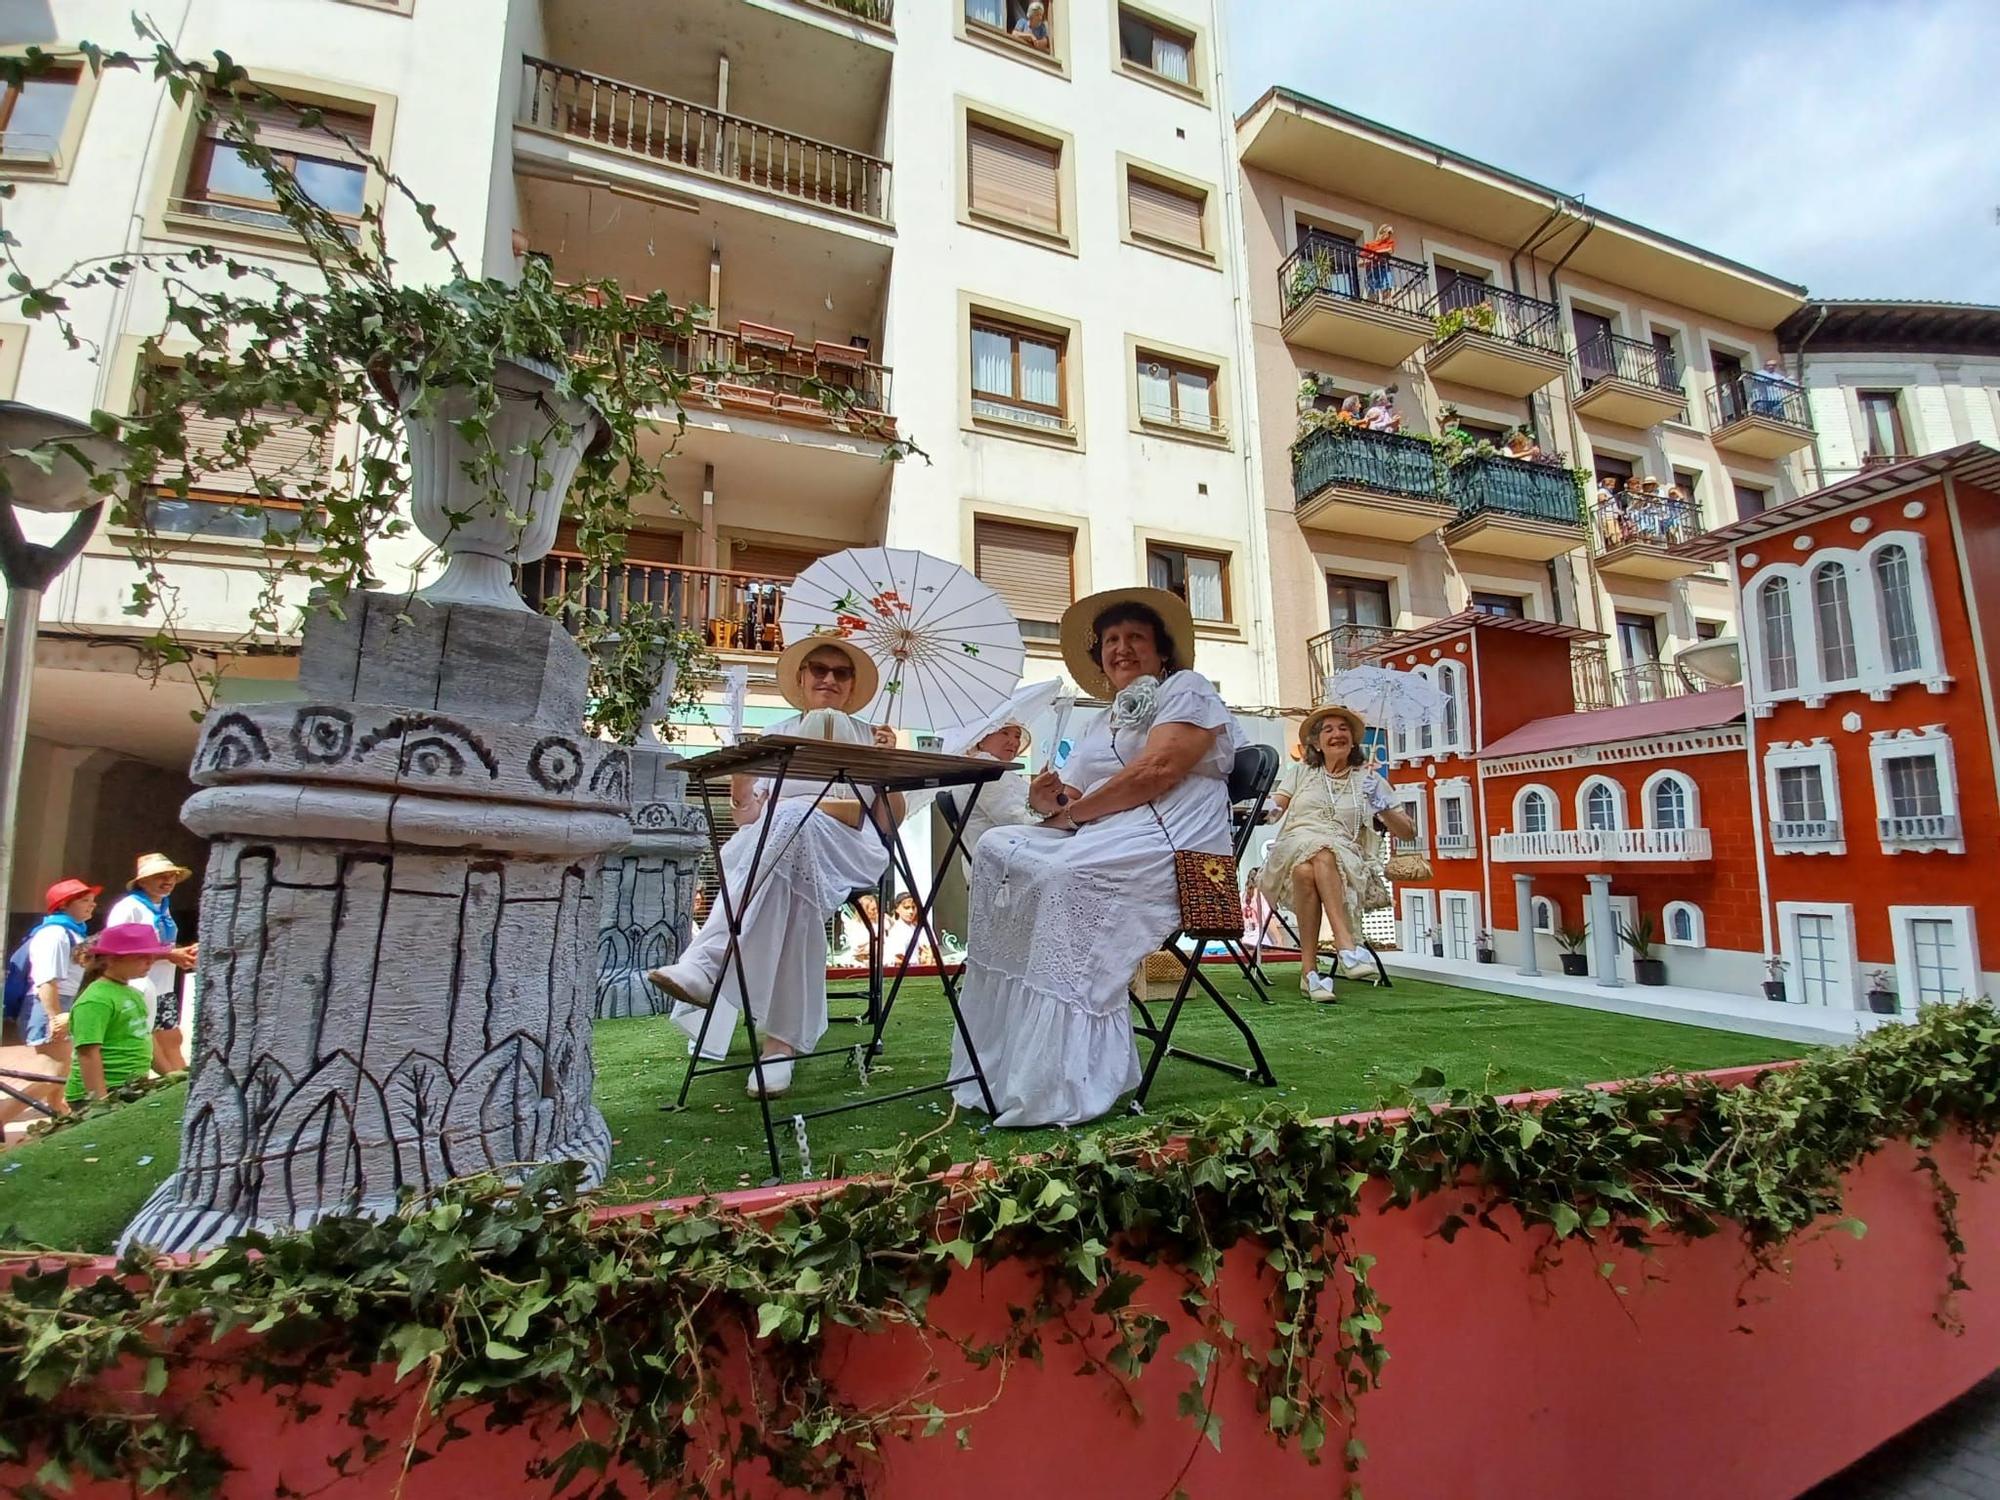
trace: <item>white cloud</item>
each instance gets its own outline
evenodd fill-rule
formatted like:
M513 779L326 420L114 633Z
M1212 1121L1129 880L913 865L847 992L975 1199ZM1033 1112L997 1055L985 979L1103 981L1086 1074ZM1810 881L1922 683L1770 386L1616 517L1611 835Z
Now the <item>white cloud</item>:
M1584 197L1592 204L1830 296L1924 297L2000 304L2000 94L1990 67L2000 50L2000 6L1989 0L1797 0L1787 3L1698 0L1624 5L1595 0L1545 0L1507 12L1473 0L1229 0L1231 103L1240 111L1277 83Z

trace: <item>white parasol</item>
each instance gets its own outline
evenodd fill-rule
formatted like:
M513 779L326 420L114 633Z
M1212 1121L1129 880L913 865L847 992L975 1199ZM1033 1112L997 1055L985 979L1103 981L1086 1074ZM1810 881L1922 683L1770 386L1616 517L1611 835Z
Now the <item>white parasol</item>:
M1331 674L1326 681L1326 701L1353 709L1373 728L1413 728L1438 719L1447 707L1447 696L1427 678L1412 673L1371 665L1356 665Z
M801 572L787 590L779 624L787 644L811 633L836 632L855 641L880 667L881 686L871 703L858 710L859 716L900 727L946 730L983 717L1006 700L1019 681L1025 657L1019 625L998 595L966 568L915 550L855 547L820 559Z

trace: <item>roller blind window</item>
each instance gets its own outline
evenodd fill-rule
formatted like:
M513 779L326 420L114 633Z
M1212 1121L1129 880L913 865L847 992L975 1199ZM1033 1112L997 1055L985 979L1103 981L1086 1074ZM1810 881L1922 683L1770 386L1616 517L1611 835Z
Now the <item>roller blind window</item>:
M1205 233L1205 196L1197 191L1171 187L1136 175L1127 175L1128 217L1131 233L1135 236L1198 252L1206 252Z
M1064 234L1061 198L1061 146L1017 136L975 121L967 122L968 206L972 213L1052 235Z
M1073 558L1074 532L976 517L974 524L974 571L977 576L995 590L1020 622L1024 636L1041 639L1057 638L1060 619L1074 599Z

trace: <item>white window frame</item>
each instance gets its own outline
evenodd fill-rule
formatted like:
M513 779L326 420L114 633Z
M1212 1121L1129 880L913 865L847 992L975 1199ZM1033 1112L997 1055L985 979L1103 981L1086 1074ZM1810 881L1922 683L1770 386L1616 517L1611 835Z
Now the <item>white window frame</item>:
M1445 731L1446 720L1441 712L1437 723L1436 740L1440 752L1469 753L1471 744L1469 678L1466 666L1461 662L1445 660L1435 664L1430 675L1439 691L1455 704L1456 714L1455 732L1447 739Z
M1843 961L1836 972L1839 989L1827 1008L1835 1011L1859 1009L1863 1001L1853 907L1847 904L1780 901L1777 906L1781 958L1785 961L1788 973L1800 975L1798 992L1802 1000L1805 992L1799 966L1800 957L1797 920L1801 916L1824 916L1833 920Z
M1478 892L1446 890L1439 892L1438 928L1445 938L1445 958L1471 962L1476 956L1478 934L1482 930L1481 905ZM1464 953L1455 952L1455 934L1450 918L1456 908L1462 908L1466 915Z
M1430 847L1429 834L1428 798L1422 785L1392 785L1390 789L1394 806L1406 812L1411 818L1416 831L1416 843L1427 853Z
M1545 832L1553 833L1563 828L1560 820L1561 800L1554 790L1545 784L1531 783L1520 788L1515 795L1512 806L1512 826L1514 831L1523 833L1532 832L1526 828L1524 810L1528 797L1532 794L1542 796L1548 809L1548 820Z
M1924 535L1902 530L1877 534L1857 548L1815 547L1798 560L1769 563L1741 584L1738 613L1745 641L1753 708L1796 699L1817 707L1832 692L1863 691L1877 701L1886 701L1897 687L1920 681L1931 694L1943 694L1953 682L1944 665L1937 608L1932 590ZM1890 670L1885 616L1874 570L1875 556L1890 545L1904 549L1910 575L1910 600L1918 637L1918 666L1898 672ZM1846 570L1848 616L1854 644L1856 675L1829 681L1823 673L1813 579L1829 562ZM1769 679L1760 595L1765 583L1780 576L1790 583L1790 614L1797 667L1794 687L1774 690Z
M1703 827L1698 785L1692 778L1677 770L1662 770L1651 774L1643 784L1641 794L1643 827L1649 828L1658 827L1653 800L1654 791L1660 783L1670 782L1678 785L1682 793L1684 812L1683 828L1690 830Z
M1533 930L1537 933L1552 935L1559 930L1562 921L1560 904L1555 898L1544 895L1535 895L1531 900Z
M1869 756L1878 820L1888 819L1894 813L1886 763L1891 760L1929 755L1936 763L1942 815L1956 821L1955 832L1944 838L1891 838L1879 828L1881 847L1885 853L1914 852L1944 852L1962 855L1965 847L1952 738L1943 724L1930 724L1915 730L1877 730L1870 733Z
M1682 901L1672 901L1663 906L1662 919L1663 940L1667 945L1700 948L1706 946L1705 917L1700 907L1690 902ZM1690 935L1686 938L1675 938L1673 931L1674 916L1685 913L1690 919Z
M1629 818L1625 790L1619 782L1609 776L1593 775L1586 778L1576 792L1576 829L1587 830L1591 828L1588 810L1590 793L1595 787L1602 786L1610 791L1612 798L1615 830L1629 829L1632 825Z
M1891 905L1888 909L1892 939L1893 960L1900 1011L1914 1010L1920 999L1913 924L1918 921L1942 921L1954 928L1958 972L1963 996L1978 998L1984 991L1976 932L1975 908L1968 906Z
M1437 931L1438 908L1434 898L1436 893L1429 888L1415 889L1406 888L1402 891L1403 905L1403 928L1402 937L1405 953L1428 953L1431 934ZM1419 928L1417 919L1420 912L1423 918L1423 926Z
M1438 803L1433 852L1440 858L1475 858L1478 852L1478 838L1473 816L1473 804L1469 777L1451 777L1433 783L1433 795ZM1462 807L1462 823L1466 843L1463 848L1446 850L1442 842L1446 826L1445 805L1454 800Z
M1834 748L1826 737L1818 737L1809 742L1775 743L1766 750L1764 764L1767 817L1766 829L1773 851L1779 854L1845 854L1847 829L1842 817ZM1782 767L1817 767L1820 776L1827 817L1836 831L1836 838L1823 842L1780 841L1774 830L1780 819L1781 803L1779 795L1778 772Z

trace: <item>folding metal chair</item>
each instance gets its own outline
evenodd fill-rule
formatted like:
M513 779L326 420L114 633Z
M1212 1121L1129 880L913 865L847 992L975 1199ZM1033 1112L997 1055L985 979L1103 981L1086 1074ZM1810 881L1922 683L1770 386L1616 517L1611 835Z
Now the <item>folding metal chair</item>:
M1277 1082L1251 1028L1227 998L1202 970L1201 960L1207 941L1220 941L1260 994L1269 999L1243 951L1240 930L1222 937L1194 937L1195 951L1185 953L1177 945L1185 933L1178 931L1168 938L1161 951L1173 954L1183 964L1182 976L1163 1023L1156 1021L1145 1000L1135 990L1129 995L1141 1019L1134 1031L1154 1044L1131 1109L1141 1113L1161 1061L1169 1055L1222 1071L1271 1088ZM1248 1067L1172 1046L1172 1034L1193 987L1198 984L1245 1040L1252 1063ZM1278 753L1269 746L1255 745L1238 750L1228 782L1230 803L1250 803L1249 815L1235 828L1233 845L1239 865L1279 771Z

